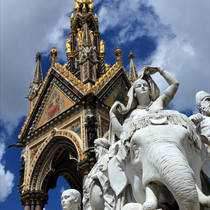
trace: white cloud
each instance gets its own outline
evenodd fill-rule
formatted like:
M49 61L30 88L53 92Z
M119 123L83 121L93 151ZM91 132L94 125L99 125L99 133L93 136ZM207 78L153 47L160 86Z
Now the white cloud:
M175 35L173 38L169 39L165 36L159 38L157 50L155 52L150 58L152 65L162 66L162 67L171 72L176 76L180 83L180 87L173 103L178 110L191 109L195 112L197 112L194 98L197 91L204 90L210 93L209 54L209 1L197 1L199 0L191 1L180 1L182 0L172 1L162 0L161 3L153 0L149 0L149 3L153 6L161 21L164 24L170 25L171 29Z
M131 51L135 50L135 46L129 46L130 42L138 39L145 35L153 39L157 45L157 48L150 57L144 59L136 56L135 61L136 65L140 70L142 65L149 64L156 66L161 66L176 76L180 83L179 89L173 101L173 106L180 111L187 109L190 109L197 113L194 97L199 90L203 90L210 92L209 50L209 1L201 0L187 1L179 0L173 1L163 0L159 1L153 0L137 1L125 0L110 2L112 1L108 0L103 3L99 13L99 19L101 32L104 33L109 29L116 28L116 34L113 34L113 39L116 44L123 44L130 48ZM156 75L154 77L163 92L167 85L160 76Z
M59 53L57 57L62 58L64 54L60 53L61 47L64 43L64 37L62 37L63 30L70 27L69 21L67 14L73 11L73 1L67 0L63 0L61 4L54 0L45 0L29 1L19 0L18 2L15 0L3 1L1 3L1 62L1 117L9 134L11 134L13 130L17 125L21 117L28 114L29 104L28 100L23 98L28 95L29 89L29 84L32 80L36 64L35 61L36 52L42 52L47 51L46 54L48 57L50 48L54 45L57 47ZM65 53L65 47L63 50Z
M6 162L2 160L2 158L5 152L5 144L2 140L0 143L0 202L4 202L8 196L8 195L12 193L12 189L14 185L14 174L7 170L6 172L5 167ZM2 139L2 136L1 137Z

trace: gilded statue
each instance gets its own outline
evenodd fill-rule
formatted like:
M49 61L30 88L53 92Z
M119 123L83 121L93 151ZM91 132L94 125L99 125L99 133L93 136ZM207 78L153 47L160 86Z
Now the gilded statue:
M102 39L100 42L100 53L104 53L105 49L105 43Z
M79 0L74 0L75 3L74 4L75 9L78 10L79 8Z
M92 9L93 11L93 0L89 0L89 9Z
M79 27L77 30L78 31L77 36L77 46L80 46L82 43L82 31Z
M92 44L94 45L94 34L92 30L90 30L90 35Z
M71 51L71 40L67 38L66 41L66 53L70 53Z

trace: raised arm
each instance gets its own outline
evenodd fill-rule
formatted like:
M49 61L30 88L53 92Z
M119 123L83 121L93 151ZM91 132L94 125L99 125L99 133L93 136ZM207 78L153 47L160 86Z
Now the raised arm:
M175 77L170 73L163 69L159 67L155 67L145 66L143 70L145 74L150 75L155 73L158 72L160 73L169 85L169 87L165 90L163 95L159 98L162 100L163 106L164 108L168 108L167 107L175 95L179 86L179 83Z

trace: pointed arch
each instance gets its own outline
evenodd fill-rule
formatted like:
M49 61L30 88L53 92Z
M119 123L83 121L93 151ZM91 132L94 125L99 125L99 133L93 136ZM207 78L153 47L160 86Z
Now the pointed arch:
M72 131L66 130L56 130L54 129L49 137L43 142L38 151L32 163L30 171L27 178L24 190L42 190L46 192L51 188L56 187L56 181L59 176L62 176L72 188L77 188L80 192L82 188L82 177L78 174L77 169L77 163L84 158L84 153L82 149L81 140L77 134Z

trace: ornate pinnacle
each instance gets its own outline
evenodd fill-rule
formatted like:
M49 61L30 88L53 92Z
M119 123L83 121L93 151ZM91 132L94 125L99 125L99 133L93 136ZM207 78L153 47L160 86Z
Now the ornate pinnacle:
M131 59L133 59L135 57L131 51L128 57Z
M133 59L135 57L131 51L128 57L130 58L130 77L132 84L138 77L138 73L137 73L135 65Z
M98 20L97 13L95 11L95 18L94 16L95 20L99 21Z
M118 63L122 65L122 58L121 60L122 55L121 57L122 51L118 48L120 47L117 47L115 53L116 56L115 56L117 59Z
M71 21L74 20L74 15L72 11L70 19Z
M55 47L56 46L53 46L50 52L50 56L51 54L50 59L52 59L52 62L51 66L55 66L56 59L58 58L57 55L58 53Z
M40 52L38 52L36 57L34 57L38 60L42 60L40 59L42 58Z

